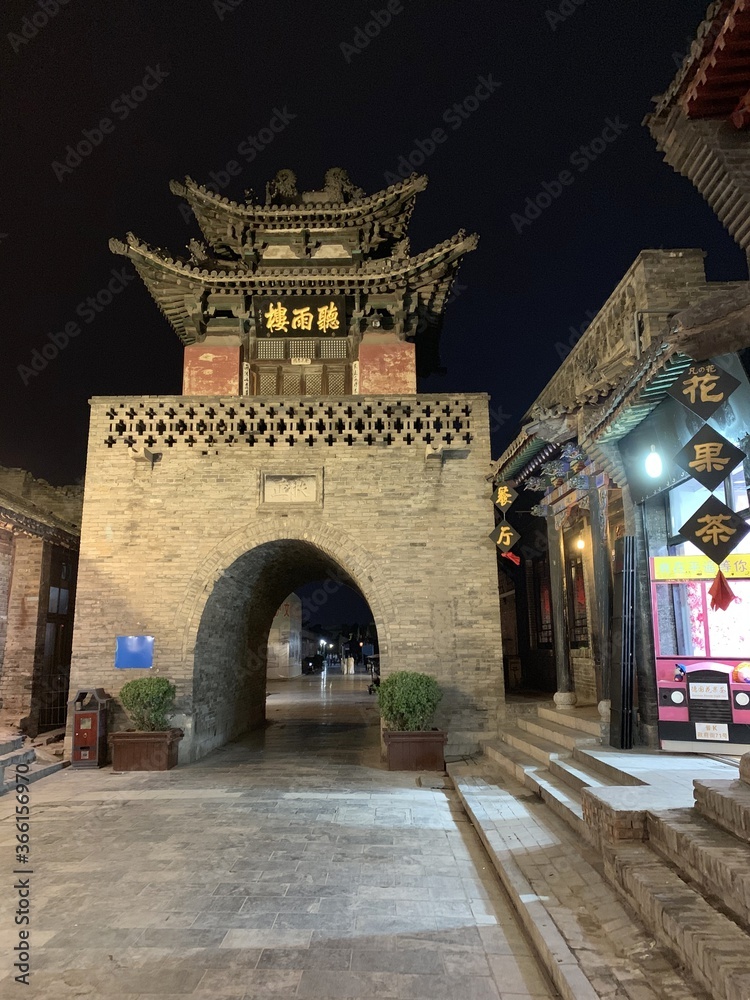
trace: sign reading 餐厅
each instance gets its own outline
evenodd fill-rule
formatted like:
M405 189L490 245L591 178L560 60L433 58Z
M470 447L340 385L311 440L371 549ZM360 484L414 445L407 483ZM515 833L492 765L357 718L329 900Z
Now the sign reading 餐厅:
M495 543L498 549L502 552L508 552L516 543L520 538L519 533L505 520L501 520L489 536Z
M253 297L257 337L347 336L345 296L270 295Z
M518 495L514 487L507 483L501 483L497 485L492 497L494 504L504 512L508 510Z
M693 363L666 392L704 420L708 419L729 397L740 384L739 380L725 370L709 361Z

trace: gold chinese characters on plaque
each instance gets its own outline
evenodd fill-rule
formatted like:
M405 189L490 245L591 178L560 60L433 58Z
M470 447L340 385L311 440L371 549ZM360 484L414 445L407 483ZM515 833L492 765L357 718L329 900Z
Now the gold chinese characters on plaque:
M288 296L255 296L254 301L256 335L260 337L298 336L304 334L315 336L345 336L347 332L345 296L308 296L290 295Z

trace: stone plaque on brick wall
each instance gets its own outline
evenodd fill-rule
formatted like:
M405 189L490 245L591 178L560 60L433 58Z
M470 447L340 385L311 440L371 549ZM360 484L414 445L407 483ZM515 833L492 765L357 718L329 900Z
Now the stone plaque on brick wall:
M279 505L307 503L315 504L320 500L319 491L318 476L314 473L311 474L291 474L287 475L275 474L265 474L263 478L261 503Z

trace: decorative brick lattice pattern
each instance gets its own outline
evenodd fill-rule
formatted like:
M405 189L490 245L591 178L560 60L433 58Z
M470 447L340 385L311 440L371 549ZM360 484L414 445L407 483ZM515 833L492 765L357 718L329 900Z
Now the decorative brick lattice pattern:
M348 399L247 400L170 403L148 400L111 405L107 412L109 432L103 443L112 448L122 443L128 447L159 449L184 447L251 446L290 447L296 445L310 446L401 445L436 444L468 447L473 439L471 427L471 406L465 401L433 398L425 400L416 399L408 402L368 401Z

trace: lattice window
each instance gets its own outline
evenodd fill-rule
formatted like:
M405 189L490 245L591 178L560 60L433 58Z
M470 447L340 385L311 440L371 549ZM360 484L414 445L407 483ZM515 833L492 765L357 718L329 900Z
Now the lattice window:
M290 340L290 357L295 358L306 358L315 359L315 350L316 340Z
M305 395L322 395L322 370L315 370L313 371L307 371L305 378Z
M327 368L327 390L329 395L344 395L346 390L346 381L344 369L335 369Z
M277 395L277 369L271 369L261 370L258 374L259 395Z
M320 357L323 359L343 359L347 357L347 340L344 338L332 338L320 341Z
M283 360L285 356L285 341L282 339L266 339L256 341L256 351L258 359L271 360Z
M295 371L284 371L283 376L283 389L282 391L284 395L291 394L300 394L300 383L301 381L299 372Z

